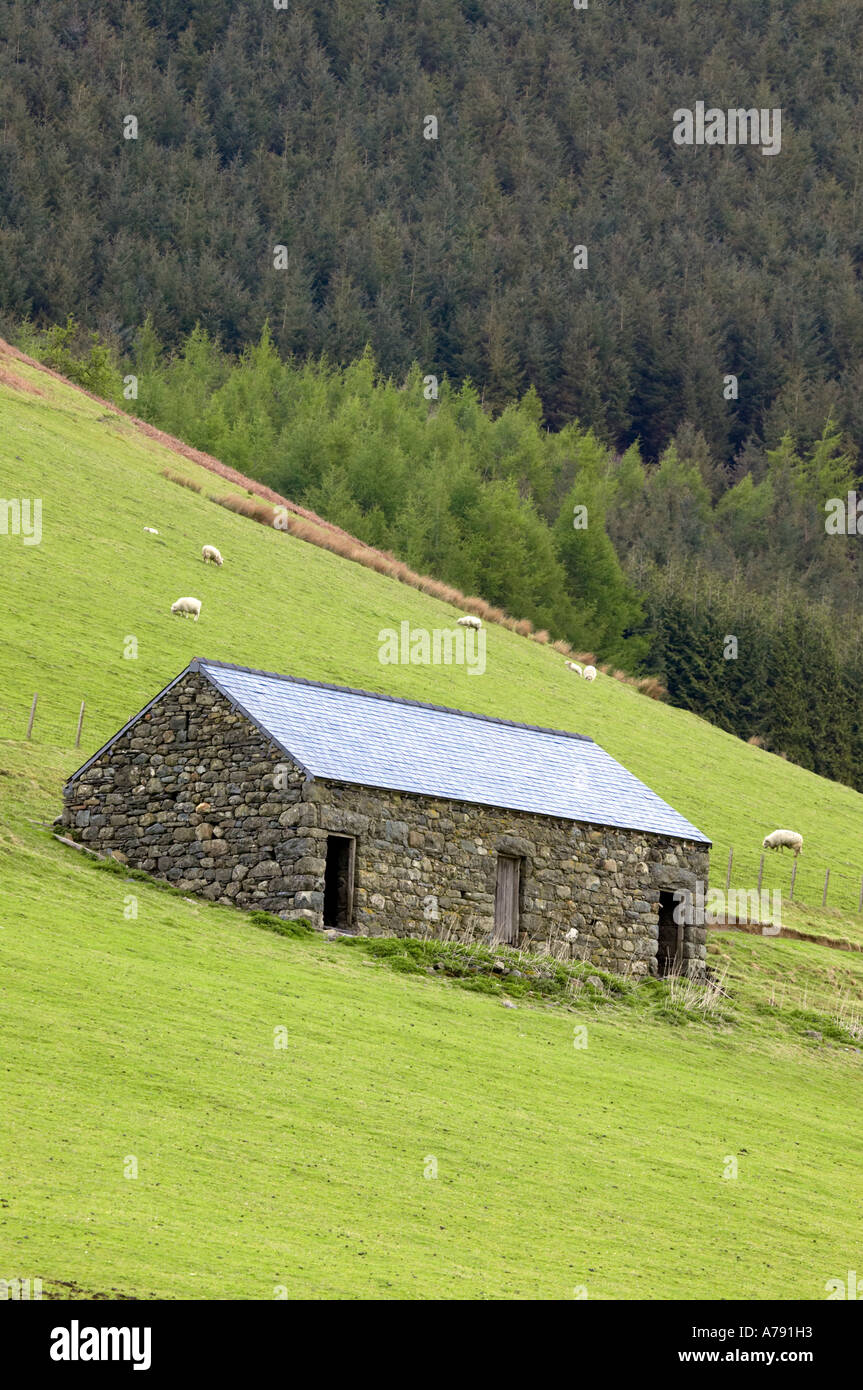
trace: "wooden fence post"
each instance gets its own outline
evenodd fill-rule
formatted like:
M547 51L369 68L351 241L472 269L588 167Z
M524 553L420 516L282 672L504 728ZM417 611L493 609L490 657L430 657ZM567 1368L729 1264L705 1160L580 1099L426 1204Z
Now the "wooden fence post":
M733 846L729 850L726 880L726 894L731 886L730 885L732 869L733 853Z
M78 719L77 730L75 745L76 748L80 746L80 742L85 708L85 701L82 700Z
M37 703L38 693L34 693L30 711L26 737L29 740L31 736Z
M858 903L858 912L863 911L863 877L861 877L861 885L859 898Z
M822 899L822 907L823 909L826 905L830 873L829 867L826 871Z
M790 893L790 901L793 901L794 895L794 890L797 868L797 859L795 855L793 862L791 878Z

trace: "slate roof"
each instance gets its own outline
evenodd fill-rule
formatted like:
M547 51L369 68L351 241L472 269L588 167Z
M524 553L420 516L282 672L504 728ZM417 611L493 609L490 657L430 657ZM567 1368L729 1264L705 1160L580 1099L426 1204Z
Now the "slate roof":
M568 732L535 727L424 703L198 659L186 670L199 671L310 777L649 832L709 844L705 836L589 738Z

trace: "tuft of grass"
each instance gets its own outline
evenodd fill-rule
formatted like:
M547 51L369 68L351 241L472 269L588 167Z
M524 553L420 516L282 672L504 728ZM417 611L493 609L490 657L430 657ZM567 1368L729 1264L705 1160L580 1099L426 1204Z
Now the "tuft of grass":
M617 1002L633 1002L636 987L633 983L584 961L571 961L551 955L475 941L460 941L429 936L418 938L375 936L344 936L339 939L339 944L377 960L402 973L417 974L426 973L468 989L534 1002L556 1003L568 1007L575 1003L605 1006Z
M211 495L209 499L216 504L268 527L274 527L277 517L276 508L271 504L258 499L234 494L219 496Z
M283 919L273 914L262 911L255 911L247 914L250 922L255 926L285 937L296 940L311 939L317 935L314 930L307 922L300 919Z
M666 687L655 676L646 676L636 680L635 685L638 690L649 698L655 700L666 700L668 693Z
M662 979L668 990L668 1008L669 1016L678 1014L687 1017L697 1015L722 1022L728 1022L728 1016L723 1009L723 1001L729 997L727 988L728 972L727 967L718 973L710 973L705 981L694 978L680 970L671 972Z
M163 476L173 483L186 488L196 493L200 493L202 490L201 484L193 479L178 473L170 469L163 469L161 472Z

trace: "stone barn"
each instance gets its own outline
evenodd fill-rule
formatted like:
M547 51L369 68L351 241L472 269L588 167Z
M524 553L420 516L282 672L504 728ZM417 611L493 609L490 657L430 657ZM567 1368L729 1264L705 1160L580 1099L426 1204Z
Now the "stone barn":
M692 974L704 969L705 928L674 921L677 890L707 888L709 840L588 737L197 658L73 775L65 788L62 824L86 846L217 902L307 919L315 926L373 934L436 934L568 952L573 927L578 933L572 952L616 972L665 973L677 962Z

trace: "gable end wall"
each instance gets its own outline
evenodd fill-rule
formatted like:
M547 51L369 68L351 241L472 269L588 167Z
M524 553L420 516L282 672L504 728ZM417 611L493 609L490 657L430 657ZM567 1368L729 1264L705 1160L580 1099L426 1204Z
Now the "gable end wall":
M324 867L314 856L319 842L304 836L298 811L305 775L199 673L189 673L71 784L65 791L63 822L71 835L93 849L173 883L184 891L244 907L278 911L295 906L297 895L315 889Z

